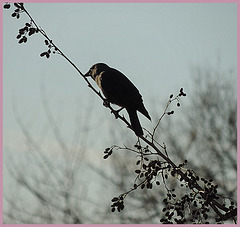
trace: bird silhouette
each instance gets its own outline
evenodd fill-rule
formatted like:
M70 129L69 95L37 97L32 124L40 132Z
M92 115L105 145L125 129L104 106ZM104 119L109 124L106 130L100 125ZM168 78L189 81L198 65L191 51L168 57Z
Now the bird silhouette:
M133 130L137 136L143 136L143 131L137 115L137 110L150 120L152 120L144 106L142 97L138 90L134 85L124 74L117 70L108 66L107 64L103 63L94 64L84 76L91 76L95 81L100 88L106 98L108 102L119 105L121 107L126 108L130 119L131 125Z

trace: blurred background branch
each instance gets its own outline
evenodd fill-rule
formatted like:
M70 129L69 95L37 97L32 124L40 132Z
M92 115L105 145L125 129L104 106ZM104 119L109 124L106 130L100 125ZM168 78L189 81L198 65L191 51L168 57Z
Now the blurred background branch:
M5 191L4 196L5 203L4 210L4 217L5 223L159 223L159 219L164 216L162 211L164 207L162 202L167 190L161 185L150 190L146 189L138 190L129 194L126 202L127 210L117 214L109 212L109 196L129 190L135 176L134 172L135 166L135 154L127 151L114 152L107 161L107 165L103 168L95 164L86 156L87 148L75 150L68 150L66 146L62 146L63 140L60 136L60 129L56 129L56 119L51 115L46 103L48 99L42 87L43 107L48 120L49 128L55 136L55 140L59 148L55 152L54 159L42 149L42 145L32 138L19 115L16 104L14 102L14 110L17 122L25 137L28 150L23 159L17 159L9 153L5 158L6 167L13 179L18 196L10 196ZM227 205L229 201L225 198L230 198L236 204L237 195L236 168L237 163L236 152L236 92L230 79L232 75L225 76L221 72L202 69L197 66L192 73L194 74L193 85L195 92L182 115L175 118L170 117L163 121L158 134L168 146L168 154L179 162L188 159L188 165L200 175L208 179L214 179L214 183L218 185L218 193L225 195L220 200ZM119 136L125 141L127 146L131 146L131 141L119 131L116 140L110 130L106 137L113 141L118 140ZM176 188L178 195L184 194L184 189L180 188L176 179L168 180L168 188ZM90 137L91 131L87 130L85 124L78 124L81 132L85 128L79 139L84 142L84 137ZM100 198L95 194L89 193L90 188L96 188L104 194L106 199ZM213 212L209 214L208 221L213 222L216 217ZM89 112L84 116L89 116L93 109L90 104ZM31 195L27 201L23 198L30 193ZM29 201L34 207L30 209L27 205ZM97 217L91 216L92 212L98 213ZM61 153L61 162L56 161ZM90 204L88 209L84 208L86 204ZM110 188L105 185L112 185Z

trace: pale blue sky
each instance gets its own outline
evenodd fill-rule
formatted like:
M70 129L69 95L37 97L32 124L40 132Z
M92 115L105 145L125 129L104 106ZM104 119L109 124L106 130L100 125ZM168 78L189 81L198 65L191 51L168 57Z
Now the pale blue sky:
M24 5L36 21L40 25L59 48L85 73L91 65L97 62L104 62L121 71L132 80L143 96L145 105L151 114L151 98L159 99L159 111L162 111L162 103L166 102L169 94L178 92L179 87L184 87L187 93L191 96L190 67L197 65L204 66L209 65L215 67L220 63L223 69L233 69L236 75L237 57L237 4L232 3L220 4L201 3L185 4L181 3L177 4L166 3L160 4L82 4L45 4L32 3ZM18 21L10 16L12 8L10 11L4 10L3 20L4 58L4 140L5 145L15 141L18 148L21 140L17 141L21 134L14 118L12 104L13 98L17 104L20 117L32 133L40 136L39 128L46 124L46 119L42 105L40 88L41 84L45 84L49 104L54 116L59 119L59 126L63 132L63 136L68 142L74 133L76 118L83 109L87 107L89 102L94 102L94 118L101 118L98 129L103 133L102 126L110 127L105 121L114 121L114 119L106 109L102 108L101 100L97 99L74 69L64 59L57 55L52 55L50 59L40 58L39 54L47 49L40 35L33 35L25 45L18 45L16 38L19 29L27 22L24 15ZM141 117L143 124L151 124ZM113 125L122 124L118 120Z

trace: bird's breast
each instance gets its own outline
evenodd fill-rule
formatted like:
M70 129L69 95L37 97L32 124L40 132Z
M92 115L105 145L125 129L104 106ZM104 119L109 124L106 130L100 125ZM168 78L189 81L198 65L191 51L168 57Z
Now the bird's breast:
M100 74L96 76L95 79L96 84L102 89L101 82L102 78L101 75L103 74Z

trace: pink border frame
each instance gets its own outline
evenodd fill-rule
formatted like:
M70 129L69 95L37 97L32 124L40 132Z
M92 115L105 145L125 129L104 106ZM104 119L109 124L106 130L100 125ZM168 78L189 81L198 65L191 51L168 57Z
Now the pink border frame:
M30 3L240 3L240 0L128 0L130 1L124 0L69 0L71 1L63 0L53 0L49 1L45 0L24 0L26 1L21 1L19 2ZM2 3L7 2L17 2L15 1L9 0L11 1L1 1Z
M3 222L3 217L2 219L3 209L3 154L2 150L3 146L3 37L1 33L0 40L1 41L0 48L0 54L1 52L0 59L1 57L0 66L1 70L0 77L0 92L1 90L0 97L0 111L1 109L0 116L0 136L1 154L0 158L1 164L1 172L0 176L1 180L0 186L1 185L0 191L1 195L1 199L0 204L1 202L0 213L0 226ZM3 11L2 13L3 9L1 6L0 30L1 31L3 31L3 15L2 17Z
M237 64L238 74L237 87L238 85L237 94L238 99L237 102L238 107L237 110L237 117L240 118L240 78L239 74L240 58L240 48L239 44L240 30L239 28L240 24L240 0L168 0L148 0L150 1L144 0L129 0L131 1L121 0L73 0L69 1L63 0L54 1L54 0L50 1L44 0L26 0L25 3L66 3L237 3L237 14L238 12L237 21L238 29L237 33L238 39L237 38L238 43L237 50ZM3 72L1 69L0 78L0 92L1 90L0 97L1 97L0 102L0 111L1 109L0 116L1 116L0 121L0 144L3 149ZM238 154L238 163L240 163L239 147L240 141L240 130L239 132L240 124L239 118L237 122L238 134L237 140ZM3 69L3 37L1 33L0 40L1 43L0 48L1 55L0 68ZM0 226L16 226L13 224L3 224L3 208L1 204L0 209ZM3 205L3 186L2 188L3 180L3 171L0 170L1 186L0 191L1 195L1 199L0 201ZM1 11L0 26L0 31L3 31L3 9L2 5L5 1L0 1L2 2L1 7L0 13ZM238 186L240 181L240 169L238 165L238 170L237 172L238 176L237 178L238 182ZM3 155L0 156L1 170L2 170L3 166ZM238 224L240 220L240 210L238 210ZM135 224L129 224L128 226L134 227L139 225ZM239 209L240 200L238 196L238 207ZM106 224L98 224L98 226L106 226ZM61 226L64 224L57 224L54 226ZM116 224L113 226L121 226L121 224ZM33 226L41 226L39 223ZM151 226L153 225L147 224L143 226ZM16 1L6 1L6 2L18 2ZM22 224L19 226L26 226L28 225ZM182 225L171 225L174 226L184 226ZM72 227L77 225L67 225ZM238 188L238 194L239 195L240 189ZM52 226L51 224L46 226ZM206 226L212 226L211 224ZM231 224L226 226L232 226ZM84 225L87 226L89 225ZM198 225L193 225L196 226Z

